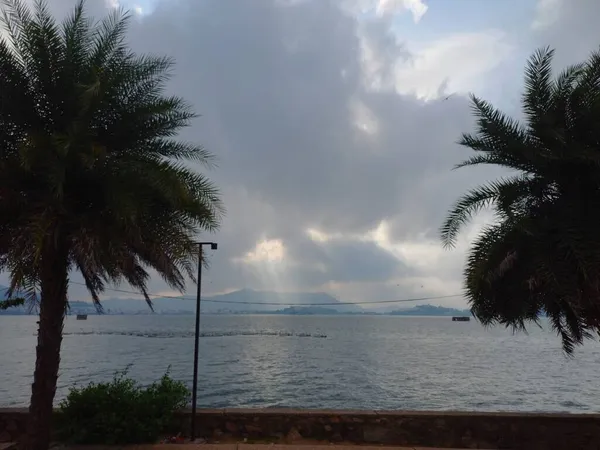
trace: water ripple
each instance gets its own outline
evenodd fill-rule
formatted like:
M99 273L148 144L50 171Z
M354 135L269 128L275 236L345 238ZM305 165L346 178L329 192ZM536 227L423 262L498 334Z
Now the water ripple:
M196 333L187 331L77 331L75 332L65 332L62 336L124 336L167 339L170 338L193 338ZM261 330L238 330L236 331L224 331L202 332L198 335L201 337L222 337L245 336L263 336L286 337L300 337L323 338L327 338L326 334L311 333Z
M281 407L312 408L510 411L591 412L600 410L600 386L596 381L600 366L600 345L592 340L578 349L575 358L564 358L558 337L549 332L532 328L529 335L512 333L500 328L484 329L477 322L457 323L444 318L275 316L208 316L203 319L199 353L198 403L200 407ZM129 367L129 375L143 384L153 383L170 368L171 376L192 386L194 318L187 316L89 316L87 321L66 320L56 401L60 401L73 385L110 380L115 372ZM35 357L36 317L0 317L0 362L0 406L26 406L29 400Z

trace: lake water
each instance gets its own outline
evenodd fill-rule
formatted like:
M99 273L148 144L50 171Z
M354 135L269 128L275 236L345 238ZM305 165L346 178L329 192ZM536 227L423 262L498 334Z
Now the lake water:
M198 406L203 407L283 407L365 409L600 412L600 344L591 341L577 351L575 358L566 358L561 350L559 339L550 332L532 328L529 335L511 333L501 328L484 329L476 322L452 322L450 318L414 317L216 316L204 316L202 322L203 336L200 347ZM130 367L130 375L142 383L155 382L170 366L172 376L191 385L194 317L190 316L90 316L87 321L66 320L57 400L64 397L71 385L111 379L115 371ZM0 406L24 406L28 404L34 364L36 317L2 316L0 320Z

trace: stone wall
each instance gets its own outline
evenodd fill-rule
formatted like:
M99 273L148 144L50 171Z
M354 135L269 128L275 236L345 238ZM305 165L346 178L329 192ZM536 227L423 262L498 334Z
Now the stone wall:
M436 447L545 450L600 449L600 415L540 414L508 413L364 411L250 410L223 409L198 411L197 428L202 436L212 439L227 435L240 438L281 440L288 441L300 438L337 442L347 442L389 445L404 445Z
M288 443L300 440L357 443L377 445L404 445L438 447L535 450L584 450L600 448L600 415L501 413L366 411L288 410L264 409L226 409L222 410L198 410L197 415L197 434L211 441L228 441L232 439ZM0 437L15 440L23 430L27 411L14 409L0 409ZM182 431L188 432L191 416L190 411L183 411L178 415Z
M21 408L0 408L0 443L7 442L16 442L20 436L24 433L25 429L27 413L27 409Z

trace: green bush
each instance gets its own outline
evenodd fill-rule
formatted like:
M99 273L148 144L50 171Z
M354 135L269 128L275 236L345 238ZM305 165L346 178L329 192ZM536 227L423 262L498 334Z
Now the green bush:
M60 403L57 419L57 436L61 441L74 444L128 444L156 442L163 433L172 431L174 412L188 405L190 393L184 383L172 379L167 372L160 380L145 388L126 376L127 370L116 374L110 383L92 383L85 387L71 389L66 399Z

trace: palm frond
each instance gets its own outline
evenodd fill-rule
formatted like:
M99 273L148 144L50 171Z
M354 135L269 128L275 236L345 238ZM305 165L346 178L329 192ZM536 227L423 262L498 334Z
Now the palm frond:
M131 18L131 13L119 8L108 14L101 22L99 26L95 31L93 39L93 45L89 57L90 68L94 71L103 68L107 61L114 57L118 59L122 58L127 50L124 41L126 31Z
M147 287L151 270L155 270L171 287L183 291L187 280L194 279L194 268L197 261L194 240L199 233L216 230L224 213L218 190L206 176L191 169L188 162L200 163L209 168L214 166L214 156L200 145L177 140L177 133L198 116L182 98L165 96L164 89L172 71L173 61L165 57L135 54L126 46L125 37L130 16L116 10L96 25L86 15L83 0L78 2L70 15L60 25L53 20L44 1L39 1L30 10L23 0L6 0L4 19L10 40L0 40L0 70L7 76L0 78L0 193L0 268L10 273L14 293L38 287L48 245L59 248L67 254L67 269L80 271L95 305L101 311L100 298L107 285L125 282L140 292L151 306Z
M547 119L546 115L551 104L553 87L552 76L552 61L554 54L554 50L547 47L546 48L538 49L529 60L526 66L525 73L525 89L522 100L524 113L526 115L529 127L537 132L542 127Z
M13 298L4 300L0 300L0 310L5 310L25 304L25 299L21 297L17 298Z
M500 218L506 218L514 216L520 206L520 201L527 196L532 195L535 190L539 188L538 181L527 175L520 175L497 180L473 189L461 197L450 210L445 221L440 229L442 240L445 247L450 247L454 246L459 233L463 226L469 222L476 214L487 207L495 205Z
M2 0L3 7L2 10L2 25L6 32L10 43L15 50L15 55L19 60L21 64L26 65L27 63L26 43L27 37L26 33L32 21L32 15L26 3L22 0Z
M600 334L600 241L596 238L600 222L600 69L600 52L593 53L586 62L568 67L553 79L551 66L553 50L541 49L532 56L527 66L525 88L522 101L526 124L522 125L506 116L486 102L473 96L473 107L477 122L476 134L464 134L460 143L474 150L475 154L456 167L490 164L517 171L517 175L508 179L490 182L468 192L453 206L441 228L442 241L446 247L454 245L459 232L472 217L484 207L491 207L497 222L486 227L471 245L465 266L465 293L475 317L485 325L501 324L517 330L525 330L528 323L538 323L544 314L561 339L564 351L570 354L587 339Z

